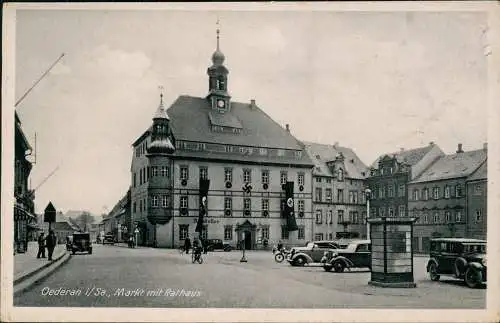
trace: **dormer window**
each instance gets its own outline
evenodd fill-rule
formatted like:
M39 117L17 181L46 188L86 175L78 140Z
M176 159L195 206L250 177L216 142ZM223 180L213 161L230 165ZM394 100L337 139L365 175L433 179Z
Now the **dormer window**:
M339 181L343 181L344 177L344 174L343 169L338 169L338 179Z

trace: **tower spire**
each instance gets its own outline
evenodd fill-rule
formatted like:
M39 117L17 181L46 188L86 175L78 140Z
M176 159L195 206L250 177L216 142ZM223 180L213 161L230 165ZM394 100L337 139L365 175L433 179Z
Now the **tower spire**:
M163 106L163 93L164 87L160 85L159 87L158 85L158 89L160 90L160 105Z
M216 21L217 29L216 27L217 42L217 46L216 48L218 52L220 49L219 45L220 39L220 21L218 17L217 19L217 23Z

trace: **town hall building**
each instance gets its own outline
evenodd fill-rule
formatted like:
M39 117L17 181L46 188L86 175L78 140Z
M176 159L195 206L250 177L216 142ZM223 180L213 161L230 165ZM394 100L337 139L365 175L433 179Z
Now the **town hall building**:
M127 224L129 232L137 232L138 244L160 247L177 247L184 244L185 237L202 237L208 239L220 239L234 246L244 244L246 249L256 249L268 246L282 240L285 245L302 244L312 239L312 169L314 165L306 153L304 145L291 134L288 126L282 127L268 116L253 99L246 103L234 102L229 92L228 70L224 63L225 57L219 48L219 32L217 29L217 48L212 57L212 64L208 69L208 92L205 97L179 96L168 109L164 105L162 96L151 126L133 144L133 153L131 169L131 211ZM208 181L208 191L204 209L203 230L199 233L195 231L200 212L201 180ZM294 224L291 228L287 212L293 217ZM291 194L293 201L285 200L285 194Z

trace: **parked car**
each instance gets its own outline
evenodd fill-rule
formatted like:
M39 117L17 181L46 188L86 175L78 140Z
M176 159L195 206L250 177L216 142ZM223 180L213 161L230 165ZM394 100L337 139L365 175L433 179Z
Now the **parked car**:
M234 249L233 248L230 244L229 244L226 242L224 242L220 239L208 239L207 242L207 251L223 250L224 251L228 252Z
M287 257L287 261L293 266L302 266L306 264L313 263L319 263L325 251L341 249L343 246L335 241L317 241L308 243L303 247L293 247Z
M107 233L104 237L102 241L103 245L106 244L112 244L112 246L115 242L114 235L111 233Z
M441 275L453 276L458 279L463 279L469 288L477 288L487 281L486 240L455 238L439 238L430 240L430 258L427 265L427 271L432 281L438 281Z
M361 268L366 267L371 269L371 244L370 240L351 240L344 249L330 250L325 252L321 260L321 262L325 271L331 271L332 267L337 272L343 272L345 268Z
M87 252L92 255L92 244L89 233L74 233L72 237L72 241L71 250L73 255L77 252Z

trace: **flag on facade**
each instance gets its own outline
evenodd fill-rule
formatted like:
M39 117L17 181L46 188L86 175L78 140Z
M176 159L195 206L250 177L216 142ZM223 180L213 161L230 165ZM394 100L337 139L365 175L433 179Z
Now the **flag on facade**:
M298 227L296 221L294 209L295 209L294 196L294 182L287 182L285 186L285 214L287 221L287 227L288 231L297 231Z
M195 231L201 233L203 229L203 224L204 216L206 215L207 211L207 203L208 193L210 182L210 180L206 179L200 179L199 188L199 215Z

